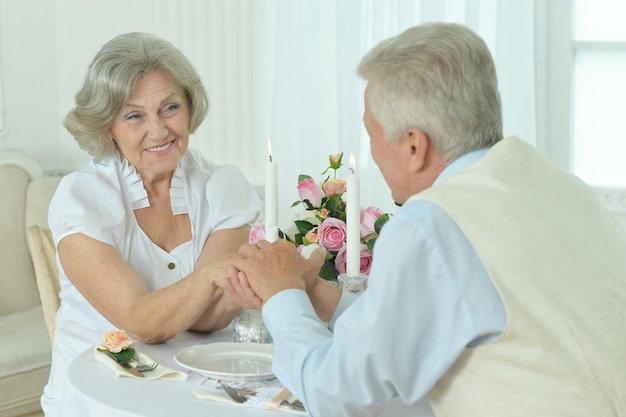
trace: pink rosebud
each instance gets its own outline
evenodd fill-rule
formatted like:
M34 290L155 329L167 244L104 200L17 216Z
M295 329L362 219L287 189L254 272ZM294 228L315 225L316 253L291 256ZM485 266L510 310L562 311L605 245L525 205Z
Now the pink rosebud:
M310 243L317 243L318 240L317 229L318 228L314 228L307 232L304 238Z
M338 169L341 165L343 155L343 151L342 153L334 154L329 155L329 158L330 168L334 169Z
M318 237L318 243L328 251L334 253L340 250L345 245L346 235L346 223L336 218L331 217L324 220L318 227L317 235Z
M330 178L324 182L322 187L327 196L330 198L336 195L344 193L346 189L346 181L339 179L334 178Z
M369 250L365 244L360 244L360 272L363 274L369 274L371 269L371 265L373 260L372 254ZM345 274L347 268L346 263L347 251L345 246L337 254L335 261L335 267L340 274Z
M260 224L252 226L250 230L249 238L249 242L250 244L254 244L260 241L265 239L265 231L264 226L261 221Z
M361 227L361 236L367 236L367 235L375 232L374 226L376 221L380 216L384 214L379 208L375 207L368 207L365 209L361 209L360 221Z
M312 208L320 208L324 194L322 190L316 182L310 177L306 177L298 182L297 188L301 200L307 209ZM308 200L311 206L311 207L306 206L305 202L303 201Z
M320 217L324 219L328 218L328 217L330 214L329 210L325 208L323 208L319 210L319 217Z

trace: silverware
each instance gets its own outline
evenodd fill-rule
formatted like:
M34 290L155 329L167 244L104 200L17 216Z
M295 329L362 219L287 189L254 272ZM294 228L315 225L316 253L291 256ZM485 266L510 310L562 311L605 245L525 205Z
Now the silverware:
M112 353L108 351L103 351L105 352L112 358L113 358L118 365L124 369L129 373L140 378L144 378L145 376L138 370L130 365L126 363L123 363L117 360L117 359Z
M133 366L127 363L120 362L115 355L111 354L109 351L105 351L108 355L116 361L116 363L126 370L128 372L138 377L142 378L146 377L142 374L145 372L149 372L154 370L160 365L156 362L148 363L143 363L136 357L132 358L137 362L137 366Z
M241 392L238 390L230 386L220 382L220 385L227 395L236 402L239 403L243 403L249 398L255 395L256 394L245 393Z
M250 390L242 389L235 388L224 383L220 381L220 385L229 397L238 403L243 403L247 401L247 399L256 395L256 392ZM302 411L306 411L301 401L296 399L297 400L289 401L285 400L281 401L280 406L296 410Z

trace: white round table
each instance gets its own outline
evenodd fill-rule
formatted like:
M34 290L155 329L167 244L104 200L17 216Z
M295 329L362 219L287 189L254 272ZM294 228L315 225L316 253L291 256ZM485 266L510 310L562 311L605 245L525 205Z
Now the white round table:
M69 389L65 396L63 411L64 417L177 417L181 416L190 417L224 416L235 417L276 417L277 413L234 404L228 404L215 401L198 399L192 394L204 377L191 371L186 381L156 380L152 381L126 377L117 377L106 367L95 360L93 350L88 350L74 359L70 365L68 373ZM206 335L188 332L166 343L158 345L138 344L137 349L164 365L182 371L187 371L174 361L173 355L181 349L194 345L228 341L232 341L232 331L230 327L221 331Z

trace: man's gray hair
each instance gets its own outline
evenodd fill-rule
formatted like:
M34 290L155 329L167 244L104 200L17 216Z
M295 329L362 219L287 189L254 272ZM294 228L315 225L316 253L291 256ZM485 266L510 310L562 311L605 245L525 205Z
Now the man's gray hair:
M386 140L391 143L395 142L410 128L419 129L428 135L435 149L449 162L472 150L490 145L502 139L502 113L495 66L487 45L479 36L465 26L446 23L428 23L411 28L396 36L381 42L364 56L358 68L358 74L369 83L368 102L373 115L383 127Z

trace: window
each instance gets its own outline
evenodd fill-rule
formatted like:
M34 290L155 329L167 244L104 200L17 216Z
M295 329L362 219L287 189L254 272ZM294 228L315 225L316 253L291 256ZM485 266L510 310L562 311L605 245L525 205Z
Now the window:
M626 187L626 131L624 127L626 118L626 104L623 100L626 96L626 3L621 0L576 0L573 11L573 44L574 58L573 63L572 122L573 154L571 170L590 185L608 187Z

